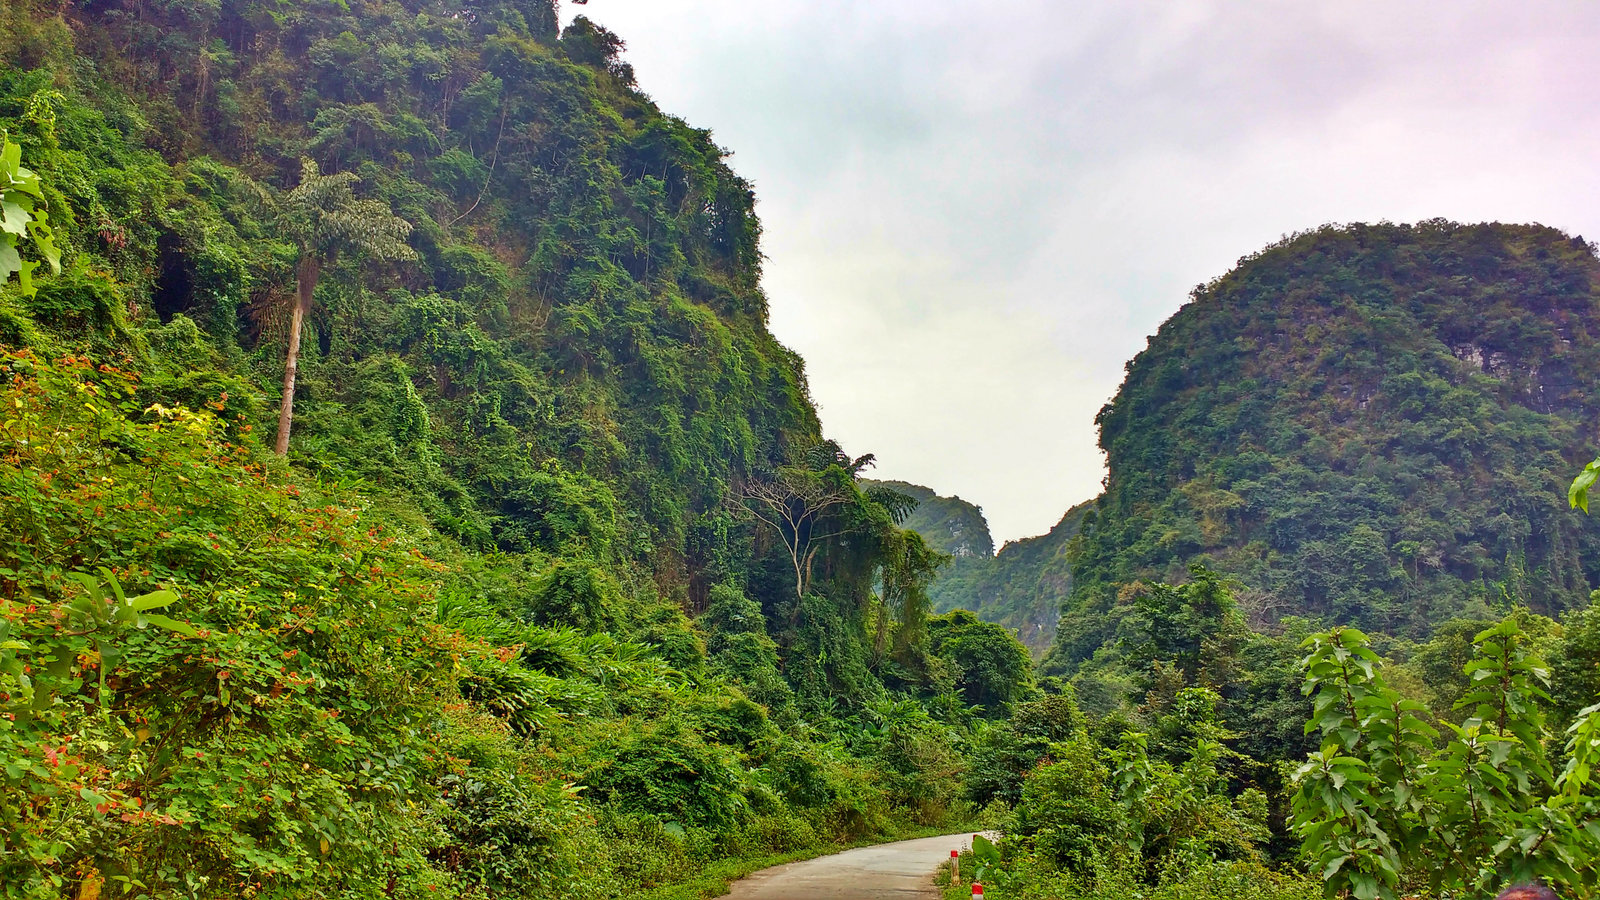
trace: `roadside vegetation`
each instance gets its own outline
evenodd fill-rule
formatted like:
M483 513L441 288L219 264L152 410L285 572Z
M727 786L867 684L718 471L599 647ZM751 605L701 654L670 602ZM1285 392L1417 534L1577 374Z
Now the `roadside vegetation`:
M915 503L860 481L872 458L848 456L821 436L799 360L766 332L752 195L705 133L663 114L635 88L615 37L581 19L557 35L552 5L262 4L73 6L19 2L0 7L0 130L5 131L0 364L0 892L9 897L692 897L763 861L962 823L972 812L959 793L964 748L977 728L1035 690L1024 650L1000 629L931 617L924 587L943 557L899 525ZM769 514L821 498L793 522Z
M976 507L952 501L918 511L920 489L866 480L874 461L824 438L799 359L768 333L754 195L707 133L661 112L639 88L618 37L580 17L560 32L552 1L53 3L9 0L0 5L0 860L5 898L685 898L706 896L753 867L866 841L983 826L1005 833L962 864L1003 898L1478 897L1507 879L1544 877L1572 898L1592 897L1600 834L1600 618L1583 600L1598 555L1586 520L1531 504L1565 459L1587 357L1590 251L1542 229L1319 231L1332 249L1295 276L1354 284L1371 274L1368 238L1390 240L1394 270L1446 264L1453 251L1545 304L1510 317L1506 290L1465 289L1467 299L1520 324L1477 350L1534 356L1564 339L1579 349L1492 383L1450 368L1322 403L1344 450L1251 406L1247 389L1197 399L1264 355L1228 342L1205 379L1143 356L1100 423L1113 461L1107 500L1071 513L1058 538L1015 550L1002 578L979 571L991 547ZM1016 625L1045 588L1071 591L1063 626L1042 669L1008 628L962 609L935 613L941 570L975 591L1005 594ZM1338 416L1370 408L1404 433L1390 464L1356 467L1372 434ZM1424 461L1429 444L1467 454L1470 492ZM1492 399L1536 386L1545 410L1477 416ZM1272 440L1212 465L1215 450L1266 420ZM1261 602L1287 585L1314 586L1292 610ZM1408 308L1423 319L1451 306L1419 289ZM1214 429L1168 414L1209 403ZM1343 311L1374 329L1374 293ZM1243 275L1202 289L1196 305L1237 290ZM1294 241L1263 253L1250 272L1294 253ZM1160 340L1217 347L1174 326Z

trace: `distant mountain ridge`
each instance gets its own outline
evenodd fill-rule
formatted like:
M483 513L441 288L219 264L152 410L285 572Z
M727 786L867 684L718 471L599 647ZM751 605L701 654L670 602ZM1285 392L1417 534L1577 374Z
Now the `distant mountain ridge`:
M1037 659L1051 646L1062 604L1071 590L1072 578L1068 550L1088 503L1073 507L1048 534L1007 542L997 555L981 508L958 497L942 497L931 488L900 481L873 482L917 499L920 504L905 523L932 546L955 557L942 570L929 590L936 612L967 609L1014 632Z
M1600 262L1584 240L1544 226L1465 225L1435 220L1411 225L1328 226L1272 245L1196 292L1128 365L1125 383L1097 418L1110 470L1105 494L1072 508L1048 534L1007 543L995 557L953 560L930 589L937 610L966 608L1012 629L1038 656L1051 647L1047 671L1069 672L1117 632L1120 592L1135 581L1186 581L1190 563L1202 563L1233 577L1247 614L1264 627L1287 615L1352 623L1393 633L1421 635L1453 617L1488 615L1520 604L1550 614L1584 603L1600 579L1600 526L1565 509L1564 486L1595 450L1592 434L1600 415L1600 307L1594 290Z
M1071 508L1047 534L1006 543L994 558L963 563L959 560L936 580L930 590L936 609L967 608L1012 630L1036 657L1042 656L1055 639L1062 605L1070 594L1073 583L1071 555L1088 502Z

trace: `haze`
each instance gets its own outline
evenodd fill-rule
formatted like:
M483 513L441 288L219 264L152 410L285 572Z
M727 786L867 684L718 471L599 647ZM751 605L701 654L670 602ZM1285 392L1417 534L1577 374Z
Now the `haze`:
M1070 505L1097 494L1105 471L1092 418L1119 386L1124 364L1197 285L1283 234L1329 222L1426 219L1537 221L1596 238L1600 6L1589 2L1023 2L775 0L596 0L563 11L586 15L622 36L642 87L668 111L712 132L759 195L773 331L805 359L826 432L853 453L877 453L876 477L910 480L982 505L998 541L1045 532Z

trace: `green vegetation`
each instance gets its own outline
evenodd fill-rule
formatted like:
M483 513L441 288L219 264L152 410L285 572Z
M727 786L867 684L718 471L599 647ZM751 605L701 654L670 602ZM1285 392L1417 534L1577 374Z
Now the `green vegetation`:
M409 222L391 214L384 201L356 199L351 185L359 179L348 171L322 176L315 161L303 159L300 181L279 203L263 192L271 211L272 231L290 239L297 249L295 300L289 326L275 448L277 455L286 455L291 434L297 367L305 318L311 311L315 290L322 268L336 261L341 251L354 250L374 259L417 259L415 252L404 242L411 230Z
M1323 747L1295 773L1294 827L1331 891L1345 889L1361 900L1396 897L1398 889L1491 893L1507 882L1543 881L1569 897L1592 889L1594 869L1600 855L1600 791L1594 791L1593 772L1600 759L1600 702L1582 709L1559 741L1547 726L1549 671L1529 650L1530 639L1513 617L1473 637L1474 657L1463 670L1470 684L1452 708L1471 712L1437 747L1438 731L1421 719L1427 707L1387 686L1378 670L1378 660L1359 631L1339 628L1311 639L1306 688L1316 707L1312 725L1322 733ZM1563 757L1566 763L1558 772L1554 760Z
M934 609L942 613L965 608L985 619L1005 626L1038 658L1048 650L1054 638L1060 607L1071 588L1071 563L1067 550L1088 504L1073 508L1047 535L1007 543L996 555L982 509L957 497L941 497L929 488L898 481L871 482L918 500L915 511L903 522L905 527L920 534L932 547L952 557L927 589Z
M1054 641L1062 604L1072 589L1073 541L1090 503L1071 508L1048 534L1006 543L995 556L956 560L929 588L937 609L971 609L987 620L997 622L1012 630L1036 658L1044 656Z
M48 222L48 211L41 205L45 199L36 174L21 165L21 147L0 134L0 283L4 283L14 275L19 277L20 290L26 297L36 294L31 274L38 265L37 261L23 259L18 248L29 246L48 262L53 272L60 272L60 260Z
M937 551L952 556L957 563L970 558L985 558L994 556L994 544L981 508L957 497L941 497L929 488L900 481L867 481L868 485L886 488L916 500L916 506L904 522L904 527L917 532Z
M1389 657L1381 658L1366 634L1338 627L1300 639L1254 635L1244 628L1227 585L1214 573L1198 568L1187 585L1152 585L1135 602L1141 627L1109 654L1119 656L1145 700L1097 713L1071 690L1017 706L1010 719L984 731L975 743L965 791L1006 834L998 849L979 848L963 873L982 872L987 895L1006 898L1251 896L1266 898L1491 896L1507 884L1543 879L1564 897L1593 898L1595 865L1600 856L1600 794L1592 780L1600 755L1599 617L1592 608L1570 613L1559 623L1523 610L1497 623L1454 622L1426 643L1387 641Z
M753 194L708 135L660 112L636 87L616 36L580 18L558 35L552 2L45 4L20 0L0 6L0 121L5 209L0 330L0 894L9 897L691 897L760 862L933 826L954 827L975 812L959 795L968 741L1036 694L1023 649L997 628L930 615L927 585L945 557L903 525L915 499L859 478L870 462L823 439L799 360L766 331Z
M1600 375L1591 248L1550 228L1428 224L1330 227L1274 245L1196 293L1130 365L1127 383L1098 419L1111 470L1106 494L1067 516L1073 527L1033 541L1051 551L1004 603L1039 597L1037 573L1055 567L1063 617L1040 682L1057 697L1018 706L1010 720L978 734L965 791L1007 835L998 848L978 849L994 897L1489 897L1509 883L1542 878L1564 897L1592 898L1600 840L1600 794L1592 780L1600 718L1600 647L1589 597L1597 562L1595 525L1561 508L1561 492L1587 449L1579 430L1595 419L1591 386ZM1599 462L1572 482L1571 505L1584 508Z
M760 864L923 828L997 824L1007 837L975 850L995 896L1301 899L1315 894L1475 896L1512 877L1543 876L1578 898L1594 896L1600 614L1584 604L1600 565L1596 526L1553 502L1580 458L1600 363L1589 247L1548 228L1430 224L1322 229L1270 248L1196 294L1130 366L1127 384L1099 419L1112 471L1105 496L1070 511L1049 535L994 550L978 508L909 484L865 480L872 461L824 439L799 360L767 332L754 197L708 134L662 113L637 87L618 37L580 17L559 34L551 0L49 4L9 0L0 19L0 780L0 890L6 898L695 897ZM1581 507L1598 465L1572 486Z

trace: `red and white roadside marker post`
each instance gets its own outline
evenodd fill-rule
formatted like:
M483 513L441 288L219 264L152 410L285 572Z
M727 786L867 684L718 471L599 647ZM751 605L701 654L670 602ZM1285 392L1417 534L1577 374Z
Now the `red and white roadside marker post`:
M950 853L952 870L952 875L951 884L959 883L959 850L952 849Z
M983 888L981 884L975 882L972 886L972 895L973 900L982 900L983 894Z

